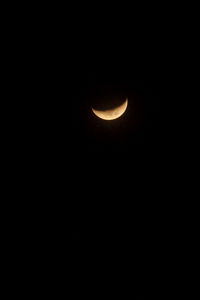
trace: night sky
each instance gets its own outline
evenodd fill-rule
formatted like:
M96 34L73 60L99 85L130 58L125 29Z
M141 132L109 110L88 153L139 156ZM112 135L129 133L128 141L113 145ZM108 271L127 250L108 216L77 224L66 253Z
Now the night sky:
M153 17L149 16L149 21L143 22L145 18L143 9L138 17L135 9L128 17L123 13L110 20L109 14L102 24L99 20L103 17L99 11L98 15L99 19L95 20L96 13L92 14L86 23L76 22L63 25L65 18L61 18L59 25L62 30L52 31L50 35L51 46L40 52L40 64L34 55L36 70L33 83L39 87L37 93L33 87L33 98L31 111L37 111L32 131L36 132L37 146L32 141L31 148L34 154L33 161L35 165L39 164L37 176L41 177L41 187L50 194L42 204L45 216L48 216L46 210L54 212L49 214L55 239L65 247L65 238L71 250L70 260L73 271L72 279L75 293L84 287L84 280L95 286L95 280L92 275L99 271L111 289L117 290L114 282L124 281L124 287L121 291L121 296L126 299L125 290L132 286L132 281L140 290L134 295L141 296L146 292L149 280L155 271L159 275L160 264L166 263L167 259L165 255L171 230L168 219L171 201L167 190L168 178L165 170L168 163L169 135L168 130L171 126L166 112L173 102L171 95L173 71L169 77L170 64L164 28L156 33L159 22L153 22ZM101 120L93 114L91 108L101 108L118 105L128 97L128 106L126 112L118 119L111 121ZM52 233L48 230L50 240ZM125 272L126 267L130 270Z
M181 121L175 130L172 114L179 123L174 107L177 97L181 98L180 107L185 89L183 82L185 63L183 52L186 47L185 32L190 32L189 28L183 29L177 17L182 15L188 25L187 14L181 12L180 4L176 12L173 4L132 1L129 5L124 2L106 3L96 1L87 4L85 1L60 4L52 3L31 5L30 9L22 6L23 19L15 13L20 29L12 23L11 28L15 39L7 35L12 42L8 61L14 59L16 64L6 68L16 82L8 88L14 92L13 105L10 98L7 103L13 109L15 117L11 132L15 136L10 152L10 158L15 160L18 166L7 170L14 177L15 185L8 188L14 192L13 203L7 201L17 220L12 227L12 232L16 231L16 240L10 249L19 249L23 257L27 252L27 269L32 270L28 262L32 262L37 270L32 281L34 285L40 274L42 286L45 278L42 268L54 279L53 274L63 286L66 294L71 287L73 296L68 299L92 298L147 299L152 298L162 299L166 291L162 287L163 281L167 286L173 274L175 263L179 254L175 249L181 234L185 239L185 233L179 218L181 214L182 200L179 191L184 189L182 180L178 186L178 159L183 170L185 167L183 154L184 142L180 148L176 147L180 134L185 135ZM116 120L107 121L98 118L92 113L92 108L101 109L114 107L122 103L128 97L128 107L124 114ZM175 50L181 33L184 41L183 45ZM51 291L51 285L47 278L48 284L47 290ZM189 106L190 96L185 103L185 107ZM173 26L173 15L178 27ZM20 235L24 246L20 248ZM62 271L53 270L54 265ZM188 205L189 195L184 202ZM158 293L158 288L162 289L162 294ZM187 113L181 118L188 118ZM188 71L187 78L192 75ZM16 261L21 262L16 255ZM20 230L16 225L20 223Z
M110 265L111 271L123 268L123 264L134 265L133 278L143 293L143 285L150 276L151 271L162 257L166 242L168 228L165 190L166 138L166 132L164 124L165 117L162 108L167 96L165 92L166 83L162 77L147 73L147 65L142 75L140 66L130 62L129 64L121 65L106 64L93 66L79 78L80 85L77 89L73 99L72 107L70 145L70 189L72 193L70 197L70 231L73 250L78 261L78 266L86 264L85 259L94 260L97 267L102 268ZM119 118L112 121L105 121L98 118L91 112L91 107L101 107L115 103L121 103L127 96L129 101L127 111ZM120 252L124 262L115 263ZM130 279L125 276L127 281L127 286Z
M117 214L121 214L127 221L131 221L130 216L125 218L125 214L136 213L137 209L132 209L135 205L138 209L138 214L149 211L149 204L156 201L155 196L150 200L154 188L158 189L159 174L163 158L163 143L164 138L163 123L163 117L161 109L161 101L165 100L162 88L162 80L155 78L135 78L136 68L130 65L124 67L120 66L99 66L85 72L73 98L71 120L70 150L71 160L75 163L70 169L79 187L75 192L82 190L82 199L76 199L77 207L74 211L75 215L84 211L96 219L95 226L89 226L81 238L89 234L90 230L98 229L97 234L102 233L104 226L107 232L105 222L99 220L105 217L106 222L116 222L117 230L122 229L119 220L111 221L112 217L118 219ZM112 121L105 121L98 118L91 112L91 107L101 107L121 103L127 96L129 101L127 111L120 118ZM81 233L87 220L80 227Z

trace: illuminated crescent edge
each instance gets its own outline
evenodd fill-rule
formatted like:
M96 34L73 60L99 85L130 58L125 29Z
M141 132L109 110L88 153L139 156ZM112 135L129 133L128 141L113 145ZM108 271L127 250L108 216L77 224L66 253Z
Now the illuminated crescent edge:
M127 98L124 103L123 103L119 106L115 108L108 110L96 110L92 108L93 113L98 117L105 120L113 120L118 118L126 111L128 104L128 98Z

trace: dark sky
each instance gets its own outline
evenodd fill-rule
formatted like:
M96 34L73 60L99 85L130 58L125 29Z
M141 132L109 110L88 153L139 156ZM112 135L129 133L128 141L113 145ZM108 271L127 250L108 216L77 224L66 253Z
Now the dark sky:
M134 197L134 185L136 190L140 187L142 193L147 189L146 185L153 181L153 177L160 165L163 158L163 142L165 139L165 133L163 124L164 115L161 108L162 102L166 101L163 78L156 77L152 70L152 75L144 73L142 78L140 68L135 66L131 61L123 66L119 65L118 63L110 65L109 60L102 66L97 65L90 70L84 70L79 79L72 101L72 106L70 118L70 151L74 164L75 176L79 183L86 182L85 187L89 192L84 194L86 197L85 201L91 201L95 204L93 197L99 198L100 194L103 202L111 203L117 194L119 189L129 194L128 198ZM109 122L96 118L91 111L92 106L100 107L109 102L118 103L126 98L128 96L129 102L126 113L120 118ZM131 203L124 194L122 203ZM95 195L95 190L94 185L99 194Z
M26 26L27 22L22 21L21 30L17 30L13 48L19 65L15 70L16 87L12 87L19 100L14 103L24 116L19 119L21 129L13 127L16 137L13 147L20 167L15 172L20 181L16 189L22 186L25 202L15 201L27 221L21 221L22 227L26 232L23 241L30 239L30 248L35 252L41 253L42 245L47 245L41 260L48 257L49 250L55 251L48 259L48 267L51 268L52 257L56 258L63 271L62 281L66 282L65 277L68 267L65 262L70 265L70 277L75 294L80 293L82 298L90 292L93 298L109 296L113 298L113 291L121 298L143 299L143 295L154 295L166 265L170 263L170 259L179 231L173 229L179 204L175 207L175 196L169 188L172 176L176 185L172 158L174 154L176 134L171 135L173 131L173 123L169 111L173 112L175 95L174 87L177 82L177 57L181 54L175 51L175 42L179 36L182 24L180 22L176 33L173 27L174 35L169 32L169 26L172 22L171 12L175 13L174 7L161 6L134 1L129 8L124 2L112 4L95 2L91 4L73 2L74 8L68 8L68 3L56 10L55 4L37 8L30 26ZM128 108L120 118L112 121L105 121L98 118L92 113L91 107L101 108L118 105L128 97ZM33 8L24 14L29 19ZM22 172L25 179L21 180L18 170ZM25 166L21 169L21 155ZM91 287L96 291L93 295ZM106 292L108 286L110 295Z
M107 261L111 261L112 271L126 264L134 265L133 277L142 283L146 274L153 268L153 262L160 260L167 243L168 231L167 213L170 209L167 197L165 168L167 163L169 140L166 111L172 103L171 93L173 72L169 75L170 63L165 27L159 31L158 24L149 16L152 25L150 29L148 19L144 24L145 12L141 11L142 20L134 10L128 17L123 12L109 22L109 13L105 22L95 21L96 15L92 14L95 24L93 30L90 22L76 23L65 25L65 30L51 31L50 40L55 41L52 45L53 53L49 53L48 48L43 54L42 62L37 70L34 82L42 87L40 95L34 98L33 104L39 111L39 117L43 126L38 126L39 140L44 147L34 149L42 158L45 172L49 173L50 183L54 177L54 197L58 202L51 202L52 210L55 206L56 215L61 231L67 226L69 231L68 238L73 254L71 259L74 264L75 273L80 271L83 277L88 261L92 272L92 260L99 269L108 266ZM129 102L127 110L123 116L110 122L98 119L91 111L91 107L101 107L118 104L127 98ZM120 254L121 259L119 264L115 263ZM129 276L127 283L132 280ZM40 164L40 174L42 169Z
M168 246L169 223L167 218L169 207L166 186L166 176L165 172L167 151L166 147L167 141L164 107L168 96L166 79L162 72L158 73L159 65L143 64L143 70L135 57L136 63L128 57L128 61L124 65L120 62L115 64L109 64L109 60L105 60L103 65L94 66L80 74L79 82L80 86L75 88L75 93L72 101L70 136L70 166L68 171L71 175L69 191L73 192L70 197L71 208L70 217L70 226L75 264L79 271L80 265L87 269L87 261L94 272L97 268L110 283L106 270L110 270L111 274L116 274L127 265L132 266L132 277L127 274L119 282L128 286L132 285L131 278L136 286L133 294L142 296L151 294L147 287L152 277L152 273L157 269ZM109 122L96 118L91 111L92 106L100 106L111 100L117 103L128 96L129 102L127 110L121 118ZM117 282L120 277L111 279ZM153 284L152 289L158 289Z
M71 175L69 190L73 192L70 197L71 209L71 229L73 249L75 256L74 262L78 257L78 266L82 265L86 268L85 257L90 261L95 261L95 268L109 268L117 274L117 270L123 268L121 260L123 255L124 264L135 265L132 275L140 291L139 296L147 291L144 286L150 277L150 270L155 268L154 263L160 261L167 238L166 208L165 185L166 128L164 124L165 117L162 108L167 99L165 91L166 85L165 79L160 72L157 77L155 66L149 70L147 65L143 66L143 73L138 65L131 60L125 64L109 64L109 60L105 60L103 66L98 64L83 72L79 79L80 86L76 88L72 104L70 143L70 164L69 171ZM96 118L91 111L92 106L100 106L111 100L117 103L128 96L129 102L127 110L121 118L111 121L106 121ZM128 274L125 281L127 285L131 284ZM119 263L117 258L121 252Z

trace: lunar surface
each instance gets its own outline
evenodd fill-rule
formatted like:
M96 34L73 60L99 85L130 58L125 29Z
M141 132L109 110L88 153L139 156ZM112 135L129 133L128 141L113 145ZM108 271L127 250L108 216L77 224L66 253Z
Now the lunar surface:
M97 110L92 108L93 113L98 117L105 120L113 120L118 118L123 115L127 108L128 104L128 99L126 99L124 103L123 103L119 106L115 108L107 110Z

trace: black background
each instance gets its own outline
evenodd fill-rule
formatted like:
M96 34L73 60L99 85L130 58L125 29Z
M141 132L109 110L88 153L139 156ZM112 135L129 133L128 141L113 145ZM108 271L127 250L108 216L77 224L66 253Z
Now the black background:
M54 247L56 244L62 254L70 250L67 256L71 269L71 277L75 294L93 289L100 294L108 287L112 296L113 291L121 293L123 297L131 291L133 296L156 294L159 276L170 262L170 252L177 235L174 229L176 208L169 191L169 172L171 161L173 123L168 113L174 106L174 83L176 79L176 67L174 63L173 41L169 42L168 23L165 19L164 8L160 8L159 14L153 7L139 7L135 3L132 8L119 6L116 13L113 6L86 12L79 9L70 17L70 10L48 15L47 9L41 15L40 20L44 21L43 26L37 26L38 34L34 37L36 27L27 29L26 47L22 50L27 60L24 75L28 74L27 70L32 71L32 75L26 79L27 84L24 93L30 99L26 107L26 119L31 122L31 126L25 129L27 139L23 151L27 159L27 169L32 168L31 197L38 224L32 231L38 230L40 240ZM126 97L129 101L127 110L123 116L113 121L99 120L91 111L92 107L102 108L109 102L120 104Z
M173 83L166 73L167 64L166 59L166 52L162 53L157 49L160 45L159 38L154 41L150 38L148 42L142 34L137 39L128 37L129 44L123 34L123 41L117 35L114 40L110 40L110 36L106 34L100 44L95 45L95 49L81 59L75 71L71 94L67 102L63 102L62 116L60 126L62 134L61 140L65 135L65 121L68 116L69 102L73 104L70 108L70 120L69 141L62 141L62 149L70 148L67 157L67 166L69 189L71 193L67 198L70 204L70 229L74 269L81 270L80 282L84 276L87 268L91 274L97 271L104 277L103 282L116 291L116 281L123 287L121 292L124 296L124 289L132 286L136 295L148 293L148 289L157 289L151 282L155 280L169 259L168 252L169 243L173 240L171 224L173 217L171 200L168 195L166 167L168 159L168 132L170 125L166 120L166 107L169 103L169 97ZM105 122L95 117L91 111L91 106L101 107L100 96L110 101L109 97L118 101L128 97L129 103L127 111L121 118L111 122ZM122 279L122 272L126 273Z
M84 68L79 80L81 88L77 88L73 98L71 113L70 143L66 142L62 144L64 150L68 144L70 149L70 166L67 166L71 195L67 197L70 203L70 230L73 255L73 265L76 270L81 270L80 281L88 268L93 275L96 271L104 277L103 282L116 292L116 281L122 289L121 294L125 294L124 289L132 286L134 295L148 295L157 290L158 278L170 261L170 247L176 239L174 229L175 206L173 200L169 194L168 177L169 160L169 134L171 123L167 121L165 106L169 105L169 84L162 69L160 57L153 58L154 64L145 62L141 56L133 55L128 55L126 62L122 62L119 53L117 52L118 59L104 57L104 63L100 65L98 63L90 68ZM104 96L108 102L110 97L118 101L128 97L129 101L126 113L120 118L110 122L101 120L95 117L90 110L92 106L101 106L98 95ZM122 57L126 55L126 51L122 53ZM122 272L126 273L122 279Z

